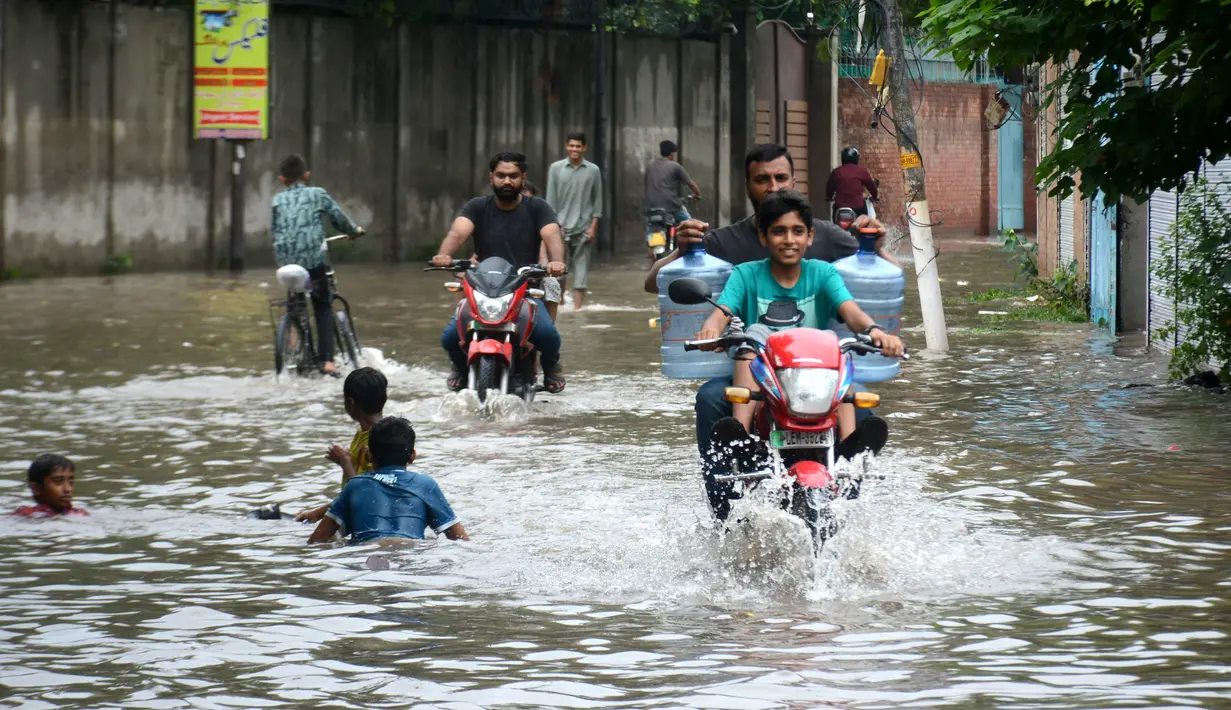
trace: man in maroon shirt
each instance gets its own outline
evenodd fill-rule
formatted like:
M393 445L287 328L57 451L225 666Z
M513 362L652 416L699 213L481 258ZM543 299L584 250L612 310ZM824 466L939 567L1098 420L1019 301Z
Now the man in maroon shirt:
M878 191L876 183L869 172L859 164L860 153L855 147L845 147L841 154L842 165L832 171L828 180L826 193L827 199L833 203L833 210L835 214L838 209L848 207L854 210L857 216L867 214L864 198L865 187L873 200L878 199Z

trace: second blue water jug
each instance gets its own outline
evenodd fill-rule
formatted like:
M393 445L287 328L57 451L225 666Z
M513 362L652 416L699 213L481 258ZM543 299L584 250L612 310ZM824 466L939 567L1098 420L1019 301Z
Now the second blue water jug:
M857 253L834 262L855 302L887 332L896 334L900 327L900 318L904 299L905 277L902 269L882 258L875 251L876 236L860 236L860 247ZM898 359L875 355L854 355L853 359L854 367L854 381L859 382L877 382L889 380L897 376L900 368ZM851 337L851 331L836 321L831 321L830 326L840 338Z
M663 267L657 277L660 327L662 335L661 353L663 374L672 379L706 379L729 376L733 373L733 361L724 353L698 351L684 352L684 341L695 339L705 320L712 314L714 307L707 303L696 305L683 305L671 301L668 295L668 285L676 279L688 277L702 280L709 284L713 293L712 299L717 302L733 268L730 263L708 254L700 247Z

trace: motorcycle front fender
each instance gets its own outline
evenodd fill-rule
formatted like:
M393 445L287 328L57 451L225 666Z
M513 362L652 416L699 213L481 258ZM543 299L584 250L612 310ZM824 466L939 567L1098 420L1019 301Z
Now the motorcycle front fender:
M505 360L506 364L511 366L512 362L513 350L511 344L495 338L479 338L474 340L470 344L468 354L468 362L472 362L481 355L496 355L500 356Z

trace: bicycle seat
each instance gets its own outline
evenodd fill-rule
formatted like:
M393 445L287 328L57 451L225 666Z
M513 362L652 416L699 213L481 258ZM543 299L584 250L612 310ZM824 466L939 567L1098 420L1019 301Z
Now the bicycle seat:
M299 265L291 264L279 268L276 273L276 277L279 283L292 293L304 293L311 289L310 278L307 269Z

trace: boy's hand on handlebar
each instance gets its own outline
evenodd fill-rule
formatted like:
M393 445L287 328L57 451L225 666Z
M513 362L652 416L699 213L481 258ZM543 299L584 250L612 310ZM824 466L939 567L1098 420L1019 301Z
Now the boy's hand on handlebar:
M682 222L676 227L675 236L677 244L681 247L689 246L702 242L705 234L709 228L708 224L699 220L694 219L690 219Z
M452 266L454 261L451 255L439 254L433 256L430 262L432 266L439 267L448 267Z
M553 261L546 264L546 269L551 276L558 276L563 275L566 269L566 266L563 262Z
M702 330L698 333L697 340L701 341L706 340L715 340L721 337L721 333L718 329L708 328ZM706 351L714 351L720 349L719 343L706 343L698 345L699 349Z
M902 340L898 337L878 329L876 329L871 332L870 336L873 343L881 349L882 354L888 357L899 357L904 354L905 348Z

